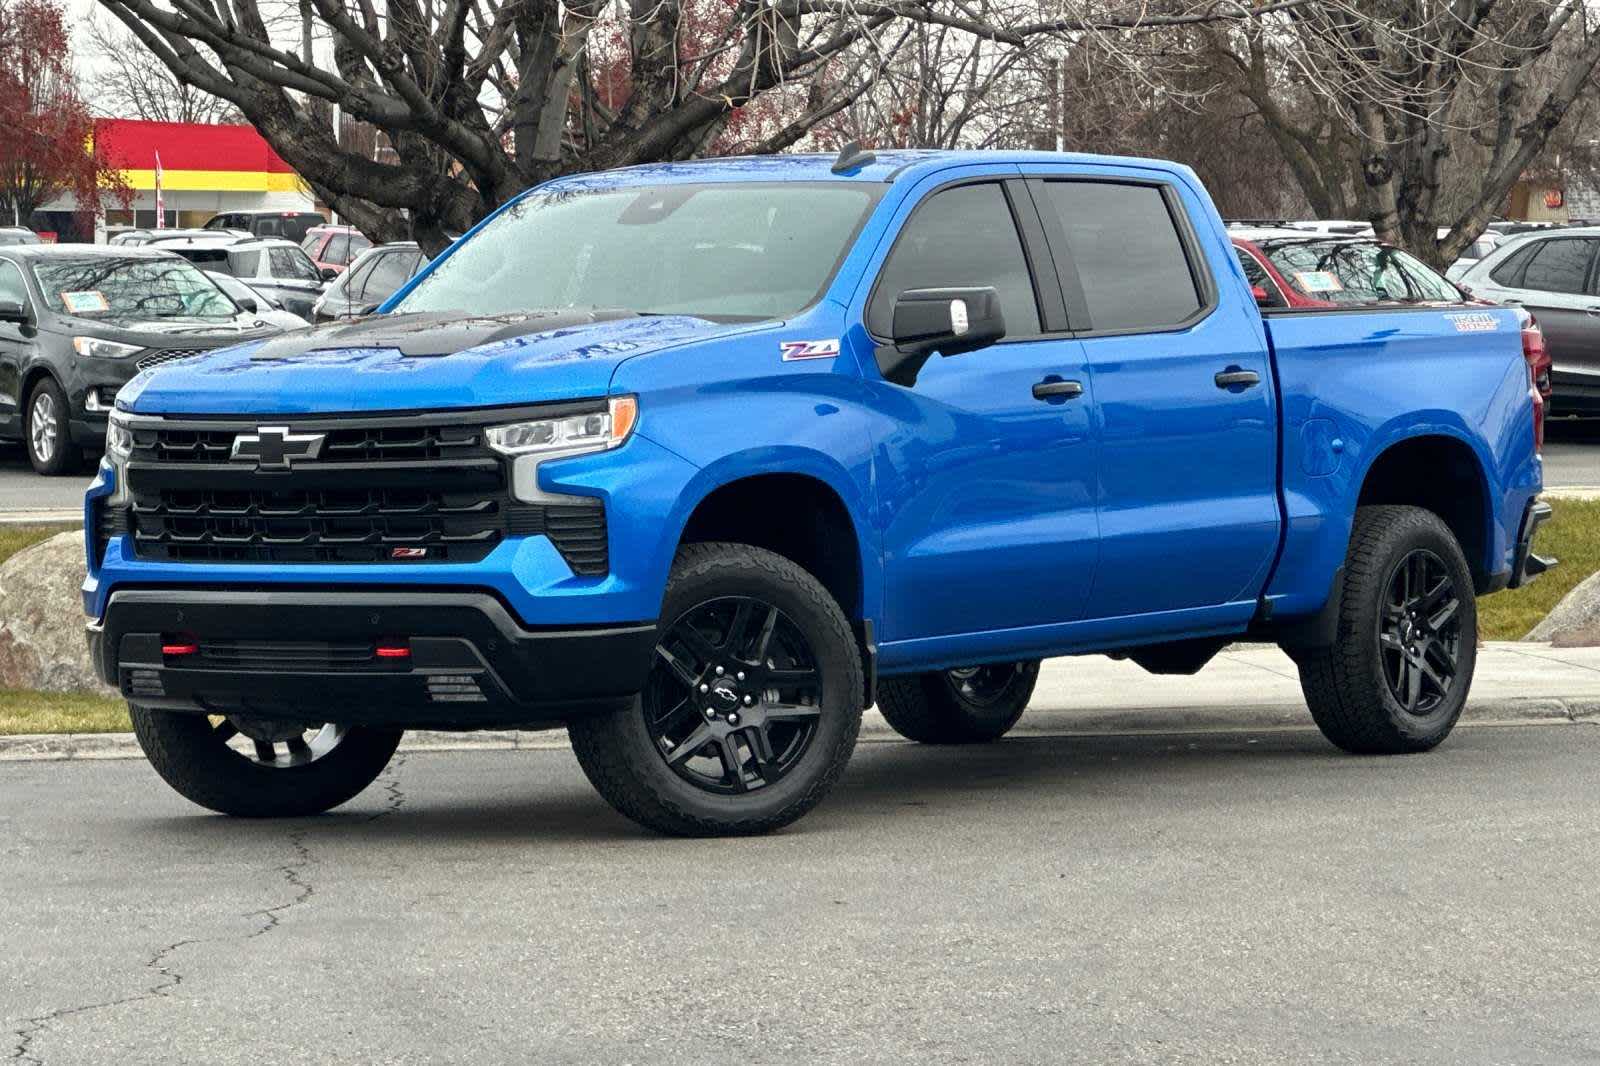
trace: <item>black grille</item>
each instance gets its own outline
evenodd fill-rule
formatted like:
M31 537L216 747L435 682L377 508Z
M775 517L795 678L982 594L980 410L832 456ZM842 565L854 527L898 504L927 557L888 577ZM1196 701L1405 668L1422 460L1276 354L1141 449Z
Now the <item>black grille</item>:
M128 510L124 507L109 507L106 502L107 497L99 497L96 502L93 514L93 533L96 545L95 557L96 561L103 561L110 541L130 531Z
M131 518L126 519L137 558L163 561L229 563L461 563L481 560L507 537L545 533L576 575L602 576L608 572L606 515L602 503L545 506L519 503L508 495L508 465L483 442L483 423L517 417L517 413L498 412L450 423L420 419L270 420L248 423L134 421L128 480L133 496ZM285 425L292 433L325 433L318 458L297 460L286 470L258 470L253 463L230 461L235 436L269 425Z
M242 668L301 670L351 668L381 662L376 656L374 642L298 642L288 641L204 640L199 642L199 659L207 665L228 666ZM406 668L410 663L400 663L398 668Z
M140 357L136 363L136 368L142 371L174 360L201 355L216 349L213 348L180 348L154 350Z

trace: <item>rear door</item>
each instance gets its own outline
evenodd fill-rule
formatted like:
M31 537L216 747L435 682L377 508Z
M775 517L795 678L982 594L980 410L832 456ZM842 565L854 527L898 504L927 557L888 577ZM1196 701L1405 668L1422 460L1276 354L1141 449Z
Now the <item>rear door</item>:
M1280 518L1276 492L1277 429L1270 369L1259 319L1233 273L1214 278L1188 219L1207 210L1202 199L1166 174L1118 169L1097 173L1063 168L1036 176L1030 184L1057 255L1057 271L1091 378L1101 437L1098 485L1100 555L1087 618L1104 618L1209 607L1255 599L1277 548Z

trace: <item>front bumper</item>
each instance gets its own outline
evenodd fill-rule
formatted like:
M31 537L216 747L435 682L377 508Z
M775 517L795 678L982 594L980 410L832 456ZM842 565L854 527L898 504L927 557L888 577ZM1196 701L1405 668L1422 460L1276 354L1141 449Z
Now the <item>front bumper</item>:
M404 592L181 589L117 589L100 621L88 627L90 653L100 677L141 707L206 714L243 712L262 717L415 728L474 728L543 725L627 707L643 686L654 653L655 623L569 628L524 628L496 597L486 592L413 590ZM406 655L378 656L377 646L405 648ZM196 650L173 655L164 649L193 646Z
M1536 500L1529 503L1521 524L1508 588L1519 588L1559 563L1555 558L1537 555L1532 550L1534 538L1539 527L1552 516L1550 504Z

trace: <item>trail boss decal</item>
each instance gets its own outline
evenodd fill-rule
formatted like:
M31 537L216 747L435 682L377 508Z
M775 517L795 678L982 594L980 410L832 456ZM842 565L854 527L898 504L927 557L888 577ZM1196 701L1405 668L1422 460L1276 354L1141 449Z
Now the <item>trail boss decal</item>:
M1482 312L1474 313L1450 314L1445 315L1452 323L1457 332L1482 332L1499 331L1499 321L1493 314Z
M840 349L839 339L828 339L826 340L796 341L779 342L783 361L791 361L830 358L838 357Z

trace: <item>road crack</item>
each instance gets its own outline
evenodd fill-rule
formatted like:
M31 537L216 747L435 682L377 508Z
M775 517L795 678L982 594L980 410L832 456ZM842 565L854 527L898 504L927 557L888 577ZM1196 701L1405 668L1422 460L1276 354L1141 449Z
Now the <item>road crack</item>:
M315 893L315 886L301 873L316 862L305 840L306 830L298 830L290 835L289 842L296 854L295 860L279 867L278 871L295 893L294 898L275 906L248 913L246 917L261 918L265 921L261 927L246 935L244 939L253 939L270 933L280 925L286 912L309 901Z
M404 804L406 797L399 783L399 772L405 764L407 756L399 755L393 759L380 778L378 783L385 789L385 805L366 820L371 822L398 812Z
M41 1033L47 1030L54 1022L96 1011L129 1005L153 999L166 997L183 982L183 975L167 963L168 958L182 947L203 942L196 938L187 938L163 946L146 961L143 968L154 973L158 979L142 992L101 1002L58 1009L27 1019L14 1033L16 1043L11 1057L13 1062L44 1066L44 1059L34 1052L34 1044Z

